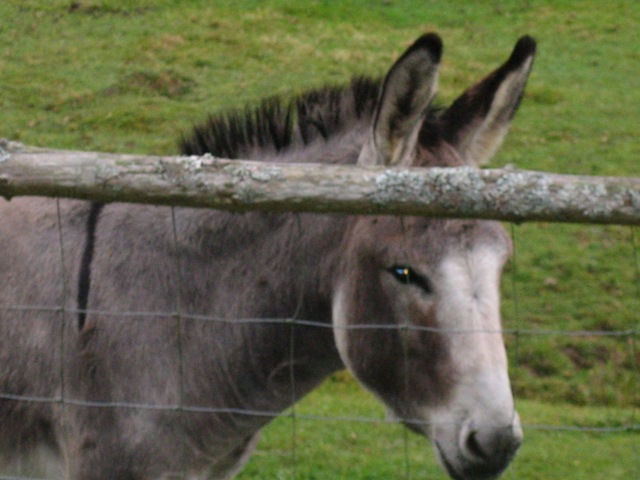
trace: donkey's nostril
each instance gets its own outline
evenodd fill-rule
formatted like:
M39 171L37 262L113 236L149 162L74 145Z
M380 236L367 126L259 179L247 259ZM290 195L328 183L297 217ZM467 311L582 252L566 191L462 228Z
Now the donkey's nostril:
M483 450L478 440L478 436L476 431L470 431L465 443L466 448L468 453L480 459L486 459L487 457L486 453Z
M465 451L469 457L477 460L488 461L495 461L500 462L503 458L511 458L520 445L522 438L515 429L509 426L504 428L469 429L463 443Z

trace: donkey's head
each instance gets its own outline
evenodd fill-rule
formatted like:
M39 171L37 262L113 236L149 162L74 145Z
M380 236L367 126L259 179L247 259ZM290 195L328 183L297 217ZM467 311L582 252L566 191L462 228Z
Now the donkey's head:
M414 430L429 436L444 467L454 479L483 479L496 477L503 471L521 443L522 434L509 383L505 350L500 328L499 284L502 268L512 249L509 237L498 222L415 218L369 217L356 220L344 250L347 258L336 288L333 310L336 340L342 359L355 376L387 405L393 414ZM508 62L468 90L438 116L429 107L436 89L438 66L442 50L441 39L432 34L419 38L392 67L385 79L375 113L370 136L358 157L361 165L436 166L477 165L489 159L499 146L522 97L535 52L535 42L527 36L519 40Z

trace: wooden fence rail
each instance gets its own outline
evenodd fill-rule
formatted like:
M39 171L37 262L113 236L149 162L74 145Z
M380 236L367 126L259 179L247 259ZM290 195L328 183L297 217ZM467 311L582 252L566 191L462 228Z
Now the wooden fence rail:
M75 198L104 202L127 202L196 207L207 207L241 212L250 210L366 214L420 215L436 217L485 218L515 222L534 221L640 225L640 178L628 178L562 175L511 169L479 170L471 167L449 168L399 168L344 166L312 164L285 164L203 157L168 157L57 150L31 147L0 139L0 196L7 198L28 195Z

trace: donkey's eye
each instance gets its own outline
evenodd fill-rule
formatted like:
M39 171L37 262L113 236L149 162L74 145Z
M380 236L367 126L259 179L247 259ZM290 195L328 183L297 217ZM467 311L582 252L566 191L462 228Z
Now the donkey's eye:
M409 267L400 265L395 265L387 269L387 270L397 281L403 284L411 284L420 288L427 293L432 293L432 288L427 278L417 273Z

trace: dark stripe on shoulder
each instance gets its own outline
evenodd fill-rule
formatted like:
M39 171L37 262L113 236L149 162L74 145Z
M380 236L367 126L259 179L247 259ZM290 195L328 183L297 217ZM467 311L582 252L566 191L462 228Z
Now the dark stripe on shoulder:
M77 303L79 312L78 315L78 323L79 329L83 329L86 318L86 312L90 288L91 274L91 267L95 245L95 234L99 216L104 204L100 203L92 203L87 220L86 231L86 241L80 267L78 282L78 292Z

